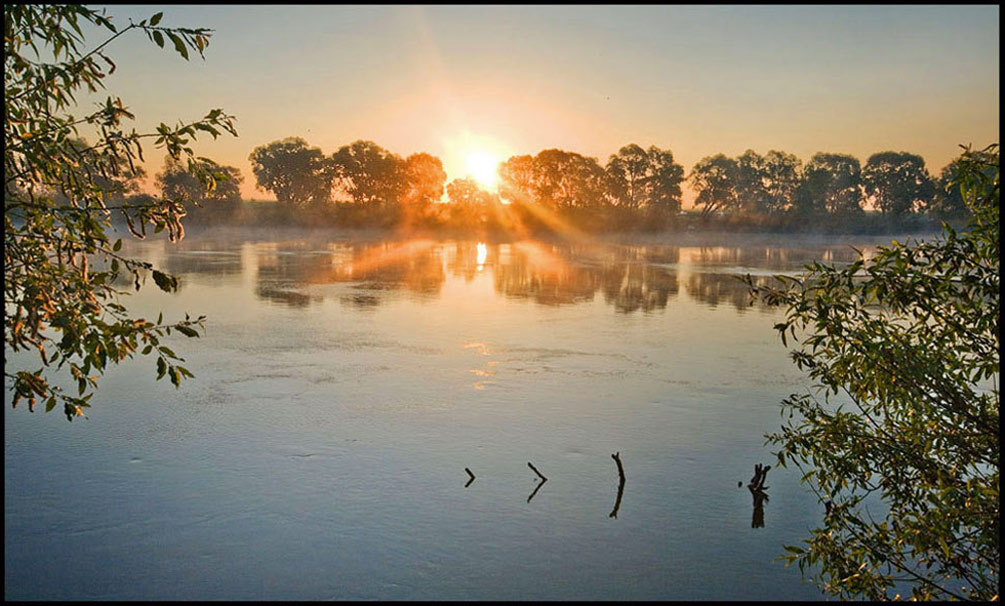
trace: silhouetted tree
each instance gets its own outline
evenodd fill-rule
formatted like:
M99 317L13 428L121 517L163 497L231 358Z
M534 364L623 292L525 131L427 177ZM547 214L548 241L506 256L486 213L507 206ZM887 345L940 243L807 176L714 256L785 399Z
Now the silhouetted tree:
M407 189L401 201L402 206L403 222L407 225L417 224L428 220L431 216L433 205L443 197L445 189L444 185L447 177L440 159L426 153L416 153L407 157L405 161L405 176L407 184Z
M966 162L971 170L979 170L984 172L990 179L991 167L1001 164L997 147L983 150L968 151L948 164L941 172L932 204L926 209L929 213L943 220L959 220L969 217L971 213L964 200L960 186L959 173L960 161Z
M797 189L801 181L801 162L795 155L771 149L763 158L761 179L765 194L763 199L764 211L770 213L776 213L785 211L791 208L794 202Z
M935 186L921 156L904 152L887 151L871 155L862 171L862 181L865 194L873 199L876 205L883 213L895 216L902 216L925 208L933 199Z
M864 212L861 204L862 198L861 169L859 161L851 155L831 153L816 153L805 168L801 185L796 198L798 210L805 214L828 214L838 217L848 217Z
M736 158L736 182L737 204L738 209L748 213L765 212L767 205L767 194L764 183L765 165L765 159L754 151L748 149L740 156Z
M608 174L610 191L619 206L635 209L643 205L644 193L643 185L647 175L649 162L645 150L636 144L630 144L621 148L618 153L610 157L605 170Z
M499 179L499 192L501 197L515 204L527 204L535 198L535 161L532 155L523 155L512 157L500 164L498 171Z
M395 224L400 218L400 201L405 195L408 189L407 169L405 161L399 156L370 141L361 140L342 147L332 155L331 160L339 186L351 199L355 204L364 206L368 219L384 225Z
M649 161L648 174L648 180L644 183L645 203L651 208L673 213L679 212L681 205L681 184L684 179L684 167L675 162L672 152L668 149L663 150L651 145L647 152Z
M477 182L469 178L460 178L452 180L445 188L449 199L448 215L450 224L457 227L484 227L488 225L494 214L493 206L500 204L498 196L485 191L478 186Z
M683 167L676 163L670 150L662 150L652 145L647 151L636 144L630 144L621 148L617 154L611 156L605 168L608 178L609 193L619 206L630 208L653 207L673 212L679 211L681 198L680 185L684 178Z
M961 194L957 177L958 173L958 161L954 160L941 171L931 205L927 208L927 212L943 220L964 218L970 214Z
M140 184L147 174L144 168L115 153L103 146L92 146L83 138L73 137L59 142L57 149L51 153L61 158L67 165L62 171L61 178L78 178L75 174L83 175L94 184L96 193L101 196L104 203L119 203L130 196L140 193ZM51 195L54 203L60 206L71 205L71 198L64 193L63 188L54 187L46 189L46 194Z
M535 192L538 204L558 210L576 208L596 208L604 203L605 172L596 159L583 156L577 153L556 149L540 151L533 160Z
M157 187L165 198L175 200L183 204L190 218L198 220L211 218L225 218L231 216L239 208L241 200L240 184L244 181L238 168L219 165L208 159L201 159L201 170L193 174L176 159L166 156L163 172L158 174L155 181Z
M262 146L256 147L249 157L259 188L273 192L281 204L301 206L330 201L333 175L329 164L320 149L309 147L304 139L297 137L289 137Z
M689 179L696 194L695 205L703 207L701 216L706 217L716 212L737 208L739 204L737 185L739 178L739 168L736 161L722 154L701 159L692 169Z

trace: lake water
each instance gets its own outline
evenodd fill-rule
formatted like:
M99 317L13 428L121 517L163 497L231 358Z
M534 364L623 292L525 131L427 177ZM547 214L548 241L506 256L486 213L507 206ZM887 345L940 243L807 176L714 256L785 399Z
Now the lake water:
M127 250L180 275L180 292L163 294L152 284L127 300L136 315L175 321L186 313L209 316L204 337L170 341L196 376L177 389L155 378L153 359L130 360L107 373L86 420L11 408L5 391L5 599L425 599L672 599L820 599L820 592L777 559L786 545L805 539L823 510L798 480L799 471L772 467L767 477L768 499L758 513L746 485L757 463L776 463L762 436L780 426L779 401L808 387L772 328L781 312L753 305L735 275L796 273L812 259L851 263L858 247L889 243L889 238L802 245L780 236L741 246L695 242L639 245L360 239L325 234L255 237L231 233L190 236L180 243L130 242ZM619 499L618 452L626 479ZM548 478L542 484L528 462Z

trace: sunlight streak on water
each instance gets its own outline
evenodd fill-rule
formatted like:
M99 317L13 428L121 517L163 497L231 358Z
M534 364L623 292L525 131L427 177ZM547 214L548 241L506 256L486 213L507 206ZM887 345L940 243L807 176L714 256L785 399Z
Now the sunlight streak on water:
M108 373L86 421L69 424L54 416L13 411L5 394L5 587L9 599L349 599L816 599L820 595L775 561L783 543L801 540L817 511L792 474L772 470L764 528L752 529L750 495L735 484L748 478L755 463L771 462L762 435L778 426L778 402L803 384L771 328L777 311L751 305L734 272L789 273L826 251L838 262L852 259L845 248L618 246L536 242L328 241L310 238L270 241L189 237L174 248L156 240L127 249L180 275L182 288L172 296L147 287L126 302L137 315L204 313L209 319L205 337L171 344L197 376L177 390L153 379L150 360L132 360ZM617 518L608 517L618 489L614 453L620 451L628 478ZM549 478L542 486L527 466L529 460ZM55 555L75 566L40 566ZM467 488L466 466L478 477Z

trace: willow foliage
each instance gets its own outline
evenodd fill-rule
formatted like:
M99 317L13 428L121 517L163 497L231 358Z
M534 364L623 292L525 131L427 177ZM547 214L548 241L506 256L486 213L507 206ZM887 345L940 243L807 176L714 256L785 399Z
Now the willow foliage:
M997 599L999 572L999 286L999 162L997 144L980 151L965 150L959 165L959 186L974 218L966 229L958 233L944 223L942 236L930 241L896 242L841 269L815 262L801 278L779 277L780 283L766 289L745 278L753 295L787 310L785 320L775 326L785 344L796 341L793 359L816 382L816 393L791 395L782 405L787 420L779 432L768 436L781 466L797 466L823 506L823 519L803 545L787 547L787 560L813 576L827 593L840 598L891 599L907 594L916 599Z
M5 347L14 352L37 352L38 367L15 368L32 356L18 355L5 365L5 381L13 392L13 406L26 399L31 410L41 401L48 412L61 403L68 420L83 414L106 367L138 353L156 357L157 379L167 376L177 386L183 378L192 376L162 339L173 331L189 337L197 336L203 317L168 323L132 317L120 300L131 288L119 286L126 277L137 291L150 275L161 290L175 291L178 279L143 262L121 255L122 239L113 239L112 218L120 218L136 238L165 230L173 241L183 237L184 207L179 200L140 197L141 203L130 202L124 184L141 173L144 138L176 160L184 159L207 187L212 188L220 173L211 161L195 156L189 144L200 133L216 137L225 132L236 135L233 118L216 108L199 120L171 127L162 123L153 133L139 133L124 126L134 116L118 97L108 97L96 111L80 113L77 101L81 93L97 93L116 66L107 53L121 35L142 32L160 48L168 44L184 58L207 49L210 30L161 27L162 13L119 29L104 12L80 6L5 5L4 230L4 259ZM107 38L87 50L84 29L106 32ZM77 385L74 395L60 386L67 378Z

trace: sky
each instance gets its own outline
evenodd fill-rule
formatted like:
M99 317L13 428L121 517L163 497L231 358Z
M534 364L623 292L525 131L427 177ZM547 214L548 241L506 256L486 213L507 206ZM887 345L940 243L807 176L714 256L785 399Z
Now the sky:
M985 145L999 141L999 5L626 6L279 5L113 5L106 9L119 26L163 12L161 25L215 29L204 59L185 60L169 48L160 49L139 32L130 32L105 48L117 65L102 96L118 95L134 114L139 132L200 117L216 107L236 116L239 136L199 141L194 151L241 170L245 198L270 199L272 195L256 188L248 156L255 147L295 135L328 154L358 139L369 140L401 156L424 151L442 159L449 179L467 176L467 158L476 152L504 159L555 147L597 158L602 164L627 143L670 149L687 173L704 156L782 150L807 162L816 152L849 153L863 162L880 151L905 151L921 155L934 175L960 153L959 144ZM146 148L150 175L162 170L163 153ZM685 208L694 197L685 189Z

